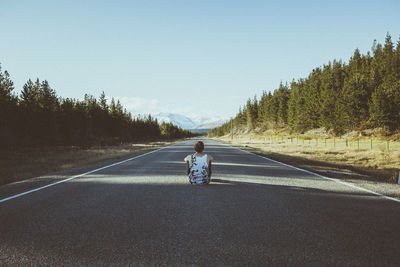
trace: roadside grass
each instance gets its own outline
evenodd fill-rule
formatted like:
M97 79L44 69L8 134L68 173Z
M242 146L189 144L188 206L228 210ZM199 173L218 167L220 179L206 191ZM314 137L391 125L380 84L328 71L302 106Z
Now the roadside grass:
M311 169L325 168L325 171L340 172L340 170L350 170L362 174L370 176L378 180L392 182L397 182L400 165L400 141L388 141L370 137L357 139L335 138L326 139L321 137L319 138L300 138L296 137L265 135L252 133L248 134L235 135L232 141L229 135L217 138L225 142L251 149L255 152L265 153L272 158L298 166Z
M6 150L0 150L0 186L3 185L59 171L86 166L108 160L117 159L129 155L134 155L143 153L176 143L172 141L158 141L156 142L150 142L123 144L115 146L91 147L93 148L84 149L74 146L45 147L27 148L22 148Z

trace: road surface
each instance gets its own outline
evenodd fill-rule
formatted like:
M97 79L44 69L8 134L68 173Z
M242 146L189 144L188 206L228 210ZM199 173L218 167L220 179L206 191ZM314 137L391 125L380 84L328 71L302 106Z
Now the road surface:
M0 203L0 266L29 265L130 266L200 266L278 266L282 265L357 266L400 266L400 203L379 197L339 183L312 175L211 140L205 140L206 153L212 154L215 159L213 181L209 186L190 186L185 175L184 157L193 151L194 140L189 140L149 154L25 195Z

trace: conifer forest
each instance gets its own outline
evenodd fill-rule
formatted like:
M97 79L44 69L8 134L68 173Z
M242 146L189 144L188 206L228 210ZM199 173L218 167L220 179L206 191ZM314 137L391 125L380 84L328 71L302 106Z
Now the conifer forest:
M65 98L58 96L55 90L51 88L48 81L32 80L27 81L18 95L15 91L14 84L7 70L3 71L0 65L0 146L5 147L37 146L42 145L76 145L82 147L88 147L94 145L111 145L125 142L180 138L192 136L193 134L170 123L159 124L151 115L135 117L122 106L119 100L112 99L108 102L104 91L97 100L93 95L84 94L84 100Z
M281 83L278 89L271 92L264 91L260 98L248 99L246 104L240 108L236 116L230 121L221 126L210 131L210 135L217 136L228 134L231 130L231 122L235 129L251 131L255 129L262 130L286 128L292 133L301 133L318 128L323 128L334 135L338 136L351 131L362 131L366 129L380 128L388 132L394 132L400 130L400 39L395 45L389 33L387 33L384 45L373 41L372 50L363 55L357 48L347 63L336 60L312 70L308 77L295 80L285 84Z

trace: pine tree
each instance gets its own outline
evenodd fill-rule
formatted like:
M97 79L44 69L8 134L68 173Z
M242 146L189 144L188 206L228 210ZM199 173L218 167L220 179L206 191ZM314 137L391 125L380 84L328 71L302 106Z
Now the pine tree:
M107 111L108 111L108 108L106 96L103 90L102 92L99 99L100 105L102 109L102 110Z
M257 125L258 124L263 128L267 128L267 124L265 123L267 102L267 95L266 91L263 91L262 95L258 104Z
M344 69L342 63L339 61L335 61L331 64L325 66L322 74L321 85L322 90L321 91L321 125L325 127L328 130L333 130L334 133L339 135L345 132L345 126L343 120L345 116L343 104L342 100L343 98L343 91L342 91L344 80Z
M315 128L318 128L320 124L321 106L321 78L322 72L320 68L315 68L304 83L303 89L304 88L302 97L304 102L304 111L303 120L302 131L304 131Z
M59 138L58 137L59 128L58 121L59 101L55 91L50 86L47 80L44 80L40 85L38 92L38 99L37 99L40 110L38 119L37 126L40 130L41 135L47 144L55 143Z
M38 91L35 91L33 82L32 82L30 78L24 85L21 94L20 98L21 100L21 105L29 109L33 109L37 102L38 96Z
M279 101L277 96L276 89L273 94L269 92L266 97L266 107L267 105L265 112L266 120L265 122L268 126L268 128L274 128L277 126L278 122L278 117Z
M383 59L384 81L382 82L394 82L396 78L397 75L396 75L394 67L395 67L394 46L390 36L388 32L385 39L385 43L383 49Z
M56 112L58 108L59 104L59 101L55 90L51 88L47 80L45 80L41 83L39 91L39 98L38 100L40 104L41 108L49 112Z
M113 97L111 100L111 101L109 109L110 109L110 113L113 117L114 116L118 113L117 112L115 101Z
M250 99L248 99L246 106L247 128L250 130L255 128L256 126L258 111L258 105L256 95L253 100L253 101Z
M375 126L390 130L400 129L400 116L399 112L400 102L400 82L398 78L396 57L397 51L394 51L394 47L389 34L387 34L386 36L384 48L382 50L378 44L374 54L374 63L373 67L374 74L378 73L380 74L378 82L374 75L375 81L377 86L373 94L370 109L371 122Z
M40 107L39 103L40 91L40 83L38 79L34 84L30 78L24 85L21 94L20 99L20 103L22 116L22 120L27 123L22 124L22 131L27 143L32 143L33 139L36 141L42 139L41 133L43 127L38 125L40 118Z
M355 130L366 124L369 116L369 109L368 104L371 96L368 89L368 82L365 75L363 73L363 68L362 59L358 49L356 49L353 56L350 60L346 71L347 75L344 82L343 89L343 98L341 102L343 104L345 125L348 130Z
M286 126L288 122L288 103L290 95L290 93L287 85L283 85L281 82L279 89L276 91L278 103L277 118L278 122L280 126Z
M395 77L396 80L400 80L400 38L399 38L396 49L394 53L394 67L393 65Z
M17 99L13 93L14 85L7 71L2 72L1 65L0 66L0 146L7 146L14 142L15 134L17 127L16 123L18 119L18 112Z

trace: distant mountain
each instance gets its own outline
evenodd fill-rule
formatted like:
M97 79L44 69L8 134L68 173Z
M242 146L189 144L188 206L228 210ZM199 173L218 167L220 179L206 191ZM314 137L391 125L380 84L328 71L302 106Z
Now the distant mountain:
M209 122L196 126L194 129L210 129L218 127L225 123L227 121L224 119L219 119L221 120Z
M226 120L219 117L198 117L192 118L180 114L170 113L158 113L153 116L161 123L163 122L172 123L178 126L183 129L192 130L202 130L202 131L217 127L223 124Z
M212 130L210 129L189 129L191 132L196 133L208 133L208 131Z
M170 113L159 113L154 115L160 123L165 122L169 123L173 123L174 125L178 126L183 129L192 129L196 127L196 123L191 120L190 118L183 115Z

